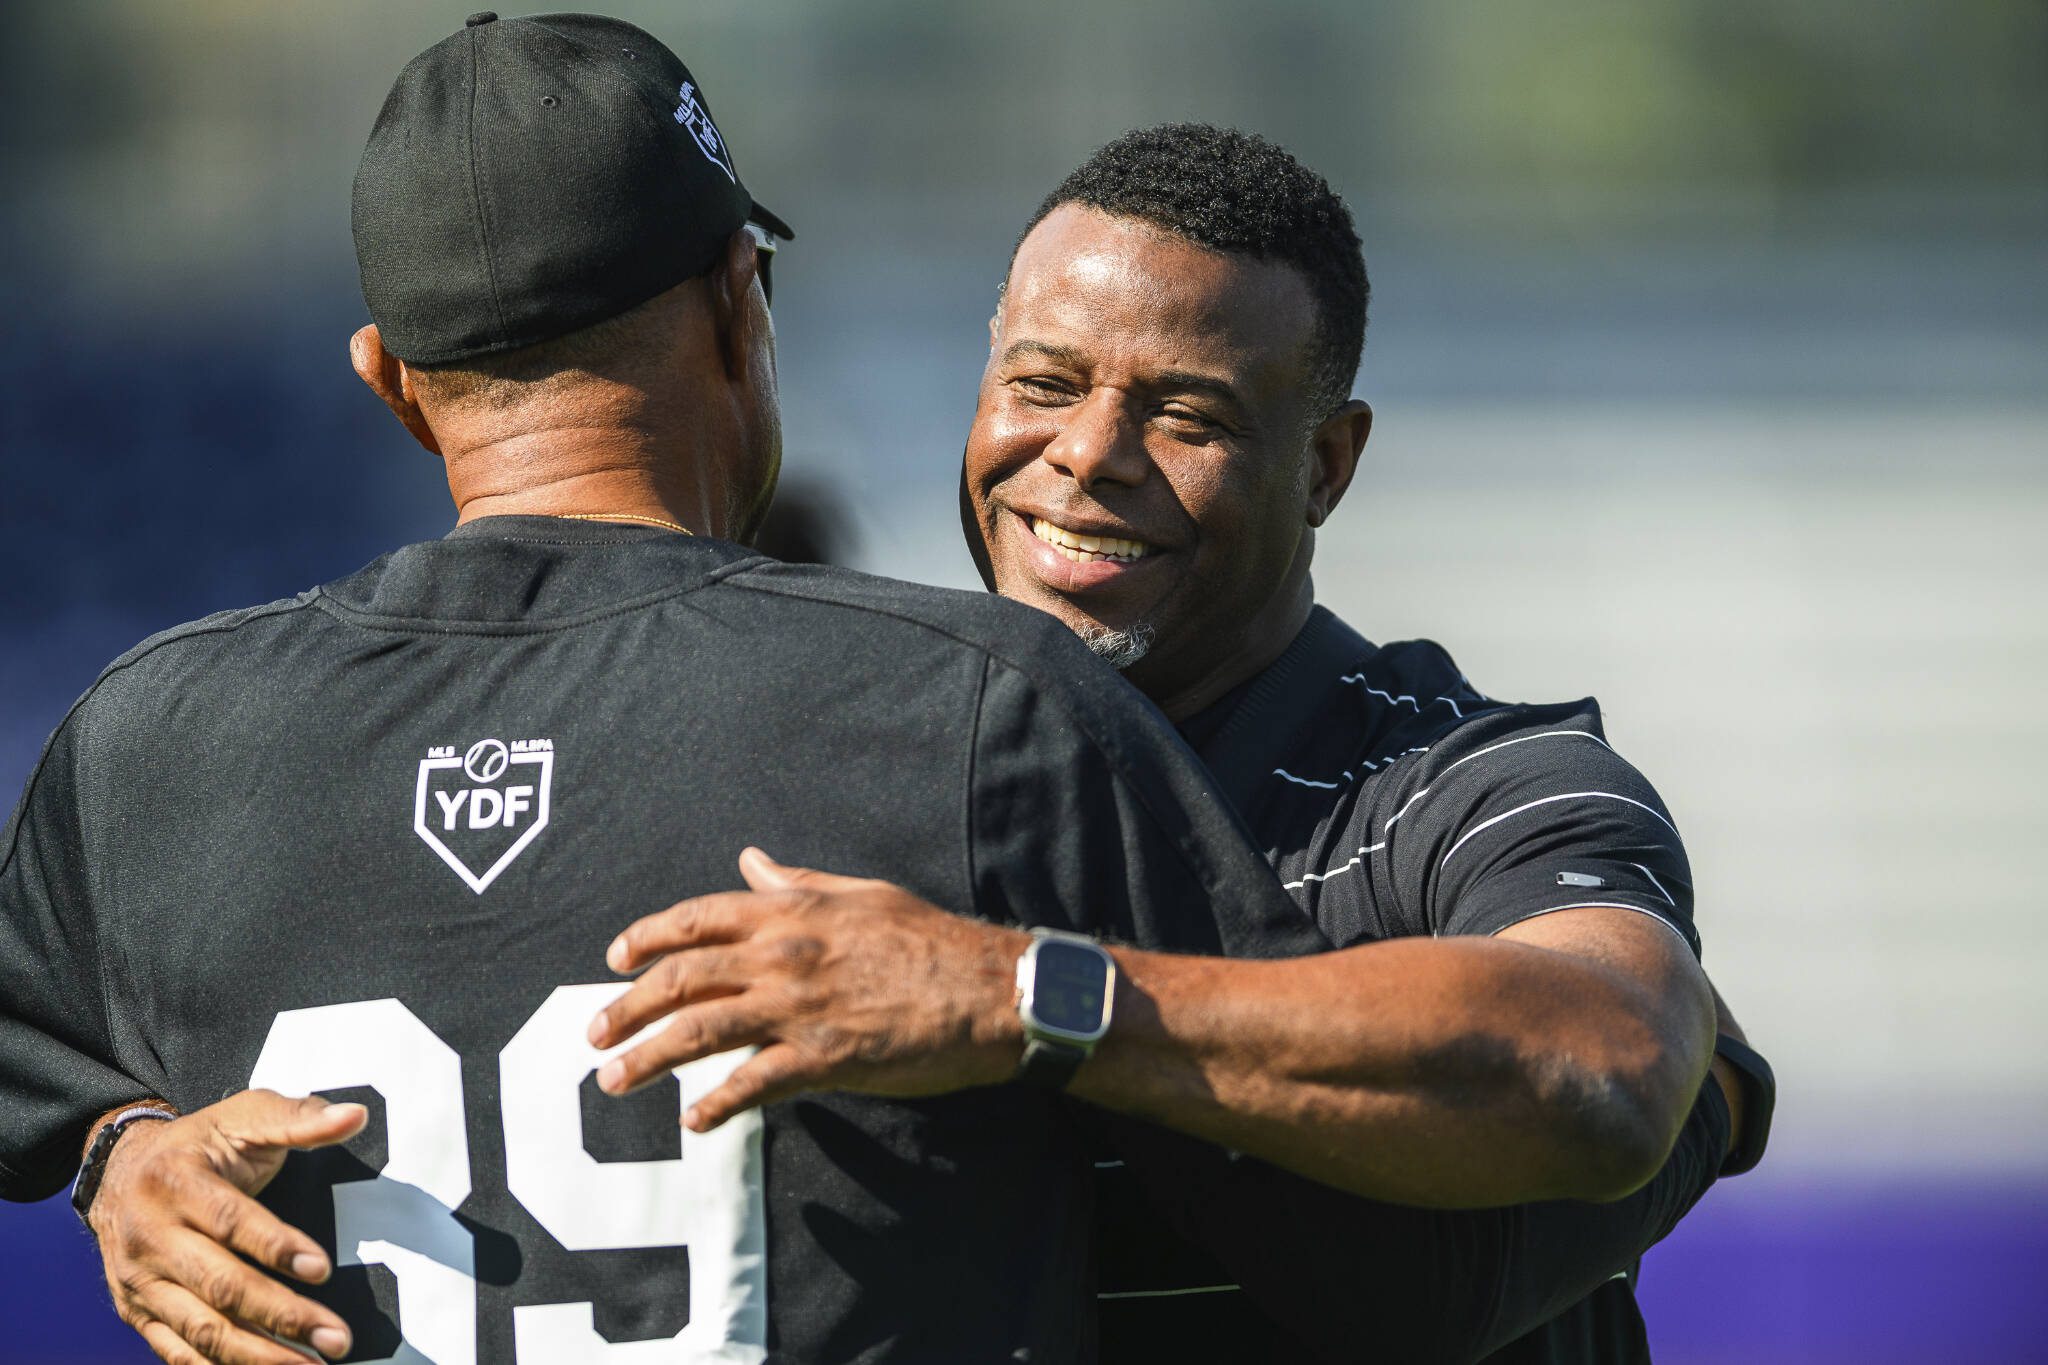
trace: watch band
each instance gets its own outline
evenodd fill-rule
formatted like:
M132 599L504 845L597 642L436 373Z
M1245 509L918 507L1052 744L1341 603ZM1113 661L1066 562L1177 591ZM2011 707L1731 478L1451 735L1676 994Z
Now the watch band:
M158 1105L138 1105L122 1111L97 1132L81 1164L73 1186L71 1202L75 1212L90 1232L89 1210L99 1188L116 1142L128 1126L139 1121L174 1121L180 1117L176 1112Z
M1088 1050L1079 1046L1041 1038L1032 1038L1027 1041L1023 1057L1014 1079L1028 1085L1053 1089L1065 1089L1089 1054Z
M1720 1177L1740 1175L1754 1168L1762 1160L1768 1141L1775 1102L1775 1077L1769 1063L1759 1054L1735 1038L1722 1034L1716 1037L1714 1051L1736 1070L1743 1091L1744 1119L1741 1131L1736 1134L1733 1147L1723 1162L1719 1172Z

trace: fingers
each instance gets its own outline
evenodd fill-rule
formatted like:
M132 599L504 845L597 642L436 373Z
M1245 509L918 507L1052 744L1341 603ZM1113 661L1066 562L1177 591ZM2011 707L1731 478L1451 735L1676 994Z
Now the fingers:
M709 944L738 942L749 936L764 911L758 896L743 892L727 892L688 899L635 922L616 938L607 951L606 962L615 972L631 972L662 953Z
M639 1045L606 1062L597 1072L598 1085L609 1095L624 1094L694 1060L762 1041L767 1033L767 1020L757 1008L736 998L693 1007L677 1014L669 1026Z
M603 1048L614 1046L682 1007L733 995L743 991L759 973L746 971L736 948L707 947L672 953L660 959L624 993L594 1017L586 1035L593 1046Z
M161 1321L150 1319L135 1325L145 1342L159 1358L169 1365L207 1365L203 1358Z
M190 1303L171 1295L169 1309L187 1314L189 1320L166 1318L181 1336L210 1356L213 1352L192 1331L213 1332L221 1328L205 1326L209 1314L238 1328L312 1344L326 1355L339 1356L347 1353L350 1334L345 1322L331 1310L293 1292L222 1249L203 1227L195 1231L181 1231L168 1241L162 1258L164 1273L147 1277L157 1285L177 1289Z
M373 334L376 330L374 323L359 329L350 337L349 347L352 363L358 369L374 366L376 354L372 347Z
M261 1192L282 1168L286 1156L294 1149L325 1146L352 1138L368 1121L368 1110L360 1104L330 1104L318 1098L290 1099L270 1091L244 1091L179 1121L189 1126L181 1134L197 1134L198 1146L216 1174L246 1193Z
M733 1071L726 1080L685 1110L684 1124L691 1132L706 1133L748 1109L799 1094L824 1075L825 1067L788 1044L778 1044L765 1048Z
M818 891L845 891L881 885L868 879L848 877L806 868L779 864L758 847L750 846L740 854L739 865L743 877L751 888L758 892L803 890Z
M269 1090L246 1090L221 1103L217 1123L222 1132L238 1143L311 1150L345 1141L359 1133L368 1121L368 1109L359 1103L333 1104L318 1097L290 1098Z
M332 1269L324 1250L308 1235L286 1223L255 1200L238 1191L217 1192L187 1212L188 1223L197 1231L268 1269L312 1284L323 1283Z
M160 1357L176 1365L208 1362L212 1365L304 1365L319 1358L312 1349L284 1344L227 1318L187 1290L167 1281L157 1281L139 1288L122 1312ZM334 1356L346 1355L347 1345L338 1341Z
M758 847L749 846L740 853L738 864L742 875L748 886L756 891L771 891L792 889L799 883L796 875L805 869L788 868L776 862Z
M359 1103L329 1103L315 1096L295 1102L299 1107L299 1114L279 1136L280 1144L303 1150L315 1149L344 1142L358 1135L368 1123L369 1113L367 1106Z

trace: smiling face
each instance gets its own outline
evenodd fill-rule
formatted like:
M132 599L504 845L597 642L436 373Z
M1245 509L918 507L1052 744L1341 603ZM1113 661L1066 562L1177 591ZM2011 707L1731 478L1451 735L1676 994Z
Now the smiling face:
M1177 718L1194 713L1278 656L1308 614L1312 533L1348 483L1371 416L1356 402L1330 416L1317 412L1310 371L1315 312L1305 280L1288 266L1214 252L1144 222L1069 203L1047 216L1020 245L997 319L966 454L966 488L1001 593L1057 615L1117 663L1150 636L1150 648L1125 674Z

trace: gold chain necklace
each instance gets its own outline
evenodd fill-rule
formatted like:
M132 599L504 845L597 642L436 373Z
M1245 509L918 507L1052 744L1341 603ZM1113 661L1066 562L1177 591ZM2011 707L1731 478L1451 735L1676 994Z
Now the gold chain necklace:
M634 521L662 527L686 535L694 535L689 529L675 522L661 518L627 513L604 513L600 514L554 514L559 519L590 521Z

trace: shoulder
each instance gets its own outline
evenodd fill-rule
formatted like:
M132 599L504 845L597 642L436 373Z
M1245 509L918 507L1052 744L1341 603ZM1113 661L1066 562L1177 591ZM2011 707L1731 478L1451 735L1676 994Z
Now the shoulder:
M1051 614L994 594L927 587L836 569L763 562L731 574L726 583L859 615L862 630L900 629L923 633L980 659L984 666L979 743L984 750L1009 747L1041 764L1052 764L1056 752L1090 751L1161 816L1176 802L1207 791L1206 776L1157 707L1088 649L1075 633Z
M1468 680L1445 647L1430 639L1414 639L1367 647L1357 655L1355 665L1339 682L1360 687L1364 693L1393 708L1405 708L1417 714L1439 707L1441 717L1456 724L1482 708L1503 705L1481 692Z
M1663 921L1697 954L1700 942L1692 923L1691 874L1675 819L1650 781L1605 741L1597 704L1591 698L1549 706L1507 705L1455 726L1430 747L1387 799L1383 822L1389 866L1407 905L1425 913L1432 933L1491 933L1535 915L1585 906L1610 906L1641 912Z
M1468 681L1448 652L1432 640L1409 640L1376 646L1339 620L1329 616L1321 636L1302 658L1321 676L1295 684L1307 689L1300 698L1301 709L1285 722L1286 738L1275 737L1276 748L1317 768L1343 769L1346 787L1368 772L1384 778L1397 765L1412 769L1415 757L1426 753L1475 718L1507 706L1483 694Z
M1548 704L1493 703L1443 727L1407 766L1396 797L1403 804L1416 802L1410 818L1434 824L1450 816L1458 824L1491 817L1522 801L1614 798L1638 806L1658 822L1670 825L1670 817L1647 778L1607 742L1596 698ZM1428 802L1414 801L1426 790Z
M1606 749L1597 700L1589 697L1567 702L1538 704L1503 701L1487 695L1470 681L1445 647L1431 639L1411 639L1375 646L1354 634L1350 659L1329 686L1381 716L1371 729L1378 737L1393 733L1412 746L1404 754L1420 757L1407 768L1440 771L1492 745L1549 732L1577 734ZM1526 756L1542 762L1542 752Z
M959 650L979 655L1035 690L1056 696L1070 707L1091 712L1104 708L1122 714L1134 706L1150 711L1150 704L1088 650L1072 631L1050 614L994 594L920 585L830 567L786 564L762 560L739 566L721 581L730 587L780 596L815 606L821 613L848 614L869 630L901 630L931 637Z
M189 654L202 654L209 650L231 646L239 631L297 613L309 607L323 590L314 589L300 595L263 604L221 611L153 634L121 654L102 671L101 681L155 659L161 663Z
M1019 632L1038 640L1069 633L1050 615L991 593L944 588L886 578L832 566L788 564L764 558L735 563L720 579L723 586L814 604L822 611L850 613L890 621L955 639L965 646L993 653Z
M1465 775L1484 778L1538 770L1571 771L1623 762L1607 742L1597 699L1590 697L1559 703L1492 703L1446 728L1417 766L1440 775L1470 769Z
M32 801L70 801L79 772L77 759L82 745L101 749L123 736L148 732L147 711L175 703L179 673L203 665L220 644L248 626L301 610L314 594L218 613L153 634L112 661L72 705L46 739L0 838L0 866L11 862Z
M1340 914L1348 897L1367 897L1373 908L1363 916L1377 936L1492 932L1529 915L1594 903L1637 909L1665 920L1697 950L1690 919L1690 874L1673 817L1646 776L1608 744L1598 702L1590 697L1549 704L1502 702L1479 692L1440 645L1419 639L1374 647L1357 640L1318 713L1328 735L1352 736L1341 775L1329 758L1285 787L1286 810L1327 810L1337 827L1319 838L1314 856L1288 867L1290 887L1309 899L1319 916ZM1332 877L1336 901L1323 893ZM1345 875L1370 867L1370 877Z
M71 709L67 720L84 710L103 711L131 693L152 691L161 683L180 674L204 671L217 659L240 648L261 648L273 638L277 629L307 618L306 610L321 592L317 588L295 597L217 613L161 631L141 641L109 663ZM265 636L262 643L248 638L253 634Z
M262 653L272 646L278 633L317 616L307 610L319 596L319 588L292 598L217 613L164 630L141 641L108 664L67 715L66 724L86 713L98 724L118 716L138 702L161 705L167 689L198 681L216 673L225 659L242 652Z
M1401 822L1412 846L1425 827L1455 841L1474 828L1520 808L1555 804L1618 803L1634 807L1641 819L1675 833L1671 817L1649 780L1607 742L1599 702L1591 696L1550 703L1508 702L1489 697L1471 683L1443 647L1429 640L1412 640L1373 649L1336 686L1363 692L1367 711L1376 714L1372 740L1386 751L1372 768L1374 799L1358 812L1380 829Z

